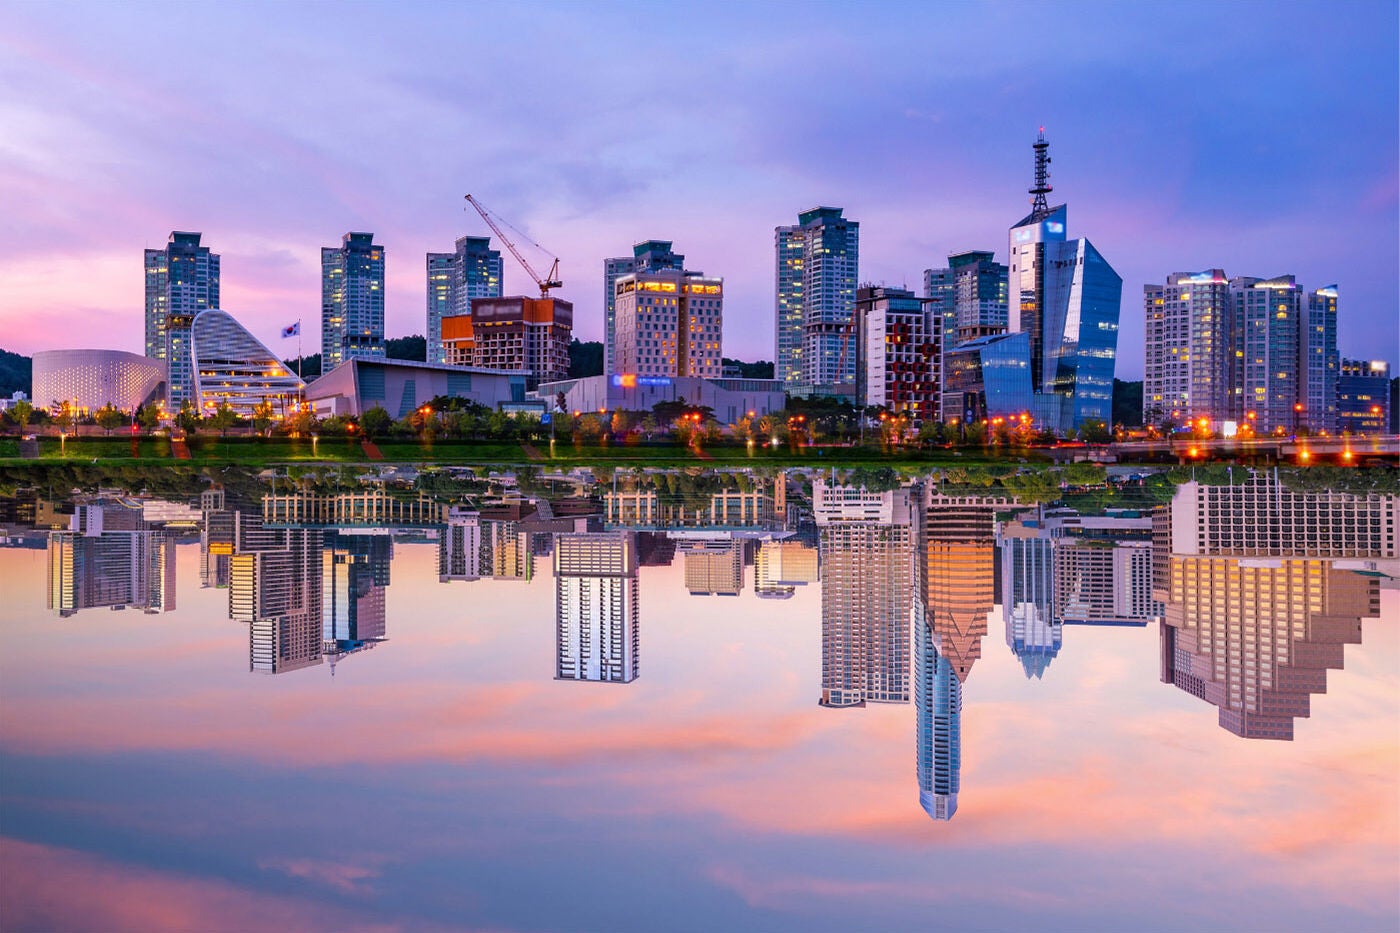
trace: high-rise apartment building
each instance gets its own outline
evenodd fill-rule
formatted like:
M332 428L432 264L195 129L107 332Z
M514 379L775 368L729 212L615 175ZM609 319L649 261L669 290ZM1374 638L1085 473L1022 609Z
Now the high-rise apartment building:
M473 298L501 297L503 293L503 263L500 251L491 249L489 237L464 236L456 240L454 253L426 253L427 303L427 363L447 363L446 352L442 339L442 319L451 316L471 315Z
M554 565L556 588L556 679L624 683L635 681L639 672L639 584L635 537L627 531L588 534L574 533L556 535L554 551Z
M1151 425L1171 417L1177 424L1206 418L1211 424L1234 416L1236 406L1231 389L1235 362L1230 284L1223 270L1213 269L1198 273L1176 273L1168 277L1165 285L1144 285L1145 340L1143 406L1144 422Z
M742 540L694 540L685 542L680 548L683 555L685 586L690 595L739 595L744 585L744 545Z
M140 509L110 502L81 504L76 507L67 531L52 531L48 537L48 608L65 618L88 608L137 609L149 614L175 609L175 583L174 542L162 531L149 529Z
M762 542L755 556L755 594L761 598L789 598L793 596L796 586L816 582L818 578L818 550L798 540L768 540Z
M321 248L322 290L321 343L323 373L327 373L352 357L382 358L386 357L385 338L385 255L383 247L374 243L372 233L352 232L344 234L341 246Z
M478 580L481 576L480 557L482 528L479 513L453 506L447 517L446 526L439 532L438 549L438 582Z
M913 291L883 286L867 286L857 289L858 348L858 402L866 406L880 405L920 420L940 420L941 353L943 317L930 308L931 302L914 296Z
M634 244L632 257L617 257L604 260L604 298L605 320L604 351L604 375L627 372L617 366L616 329L616 283L619 278L639 272L671 271L684 272L684 255L675 253L672 248L672 241L648 240Z
M1161 616L1161 606L1152 600L1152 546L1150 541L1110 542L1089 539L1079 540L1062 539L1056 543L1054 558L1055 608L1059 619L1068 622L1147 622Z
M777 296L775 306L775 320L779 336L776 377L791 385L790 377L796 365L801 367L800 391L854 390L856 379L857 338L854 316L858 277L859 223L843 218L841 208L817 207L799 214L798 225L776 227L775 234ZM803 338L799 357L794 355L791 343L792 323L800 306ZM800 278L793 264L800 262ZM801 242L800 259L795 244Z
M1049 208L1045 196L1050 192L1048 146L1042 134L1036 143L1036 185L1029 190L1035 197L1032 212L1012 227L1009 233L1009 330L1028 333L1033 392L1062 399L1059 423L1049 426L1065 431L1092 419L1111 424L1112 392L1122 285L1121 278L1087 239L1066 239L1066 205Z
M203 310L220 307L220 257L201 244L201 233L173 231L164 250L144 250L145 312L145 356L167 361L169 368L167 394L170 407L176 409L191 396L194 375L189 348L189 331L195 316Z
M527 388L532 389L540 383L566 378L569 370L569 348L572 338L573 305L560 298L505 297L477 297L471 303L471 313L442 318L441 335L446 364L524 372Z
M633 376L722 378L723 279L689 271L660 270L624 275L615 280L613 373Z
M393 543L388 535L358 535L329 532L324 535L322 558L322 649L325 655L340 656L386 639L386 610L385 591L388 586Z
M1340 364L1337 388L1337 414L1336 431L1340 433L1375 435L1387 433L1390 416L1390 368L1387 361L1344 360Z
M975 338L1005 332L1008 324L1008 267L995 261L992 251L971 250L948 255L948 268L924 270L924 296L932 301L934 309L942 314L944 339L950 347Z
M1235 348L1239 355L1237 396L1240 407L1235 412L1259 433L1291 433L1303 426L1300 365L1301 353L1300 333L1304 307L1302 292L1292 275L1265 280L1251 277L1238 277L1231 280L1230 287L1234 308Z
M302 528L268 527L258 515L239 511L235 529L234 552L229 561L229 618L249 623L249 670L262 673L283 673L321 663L323 643L323 531Z
M1335 432L1337 424L1337 383L1340 373L1340 358L1337 346L1337 313L1338 291L1336 284L1310 291L1306 312L1301 318L1299 379L1300 383L1299 402L1303 407L1301 422L1310 432Z
M813 509L819 531L819 563L822 588L822 687L820 705L832 707L862 706L868 702L909 702L912 527L910 489L874 492L863 487L834 485L818 480L813 483Z
M774 377L782 382L784 388L789 390L803 384L803 350L805 341L803 315L803 259L805 236L800 226L776 227L775 236L776 268L775 277L775 366Z

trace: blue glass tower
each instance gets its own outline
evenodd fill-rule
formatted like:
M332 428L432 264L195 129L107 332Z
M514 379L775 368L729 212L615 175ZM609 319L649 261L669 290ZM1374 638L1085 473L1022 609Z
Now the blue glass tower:
M1033 392L1066 398L1061 430L1075 429L1091 418L1110 423L1122 279L1087 239L1066 239L1066 205L1049 208L1045 196L1050 191L1048 145L1042 133L1036 144L1036 185L1029 190L1034 196L1033 211L1009 230L1009 328L1028 334Z

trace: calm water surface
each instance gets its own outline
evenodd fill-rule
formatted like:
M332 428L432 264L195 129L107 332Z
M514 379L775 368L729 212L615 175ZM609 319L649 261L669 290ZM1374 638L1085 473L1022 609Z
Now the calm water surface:
M622 594L622 639L612 684L560 677L607 676L608 663L575 662L562 617L578 599L585 619L612 611L556 580L553 562L574 545L542 532L515 540L536 556L507 555L522 578L440 582L440 542L311 532L321 600L308 655L293 621L260 647L253 622L231 620L231 592L196 534L152 559L166 612L50 609L53 548L0 548L0 852L5 926L20 929L606 930L1109 929L1395 929L1400 919L1400 590L1365 583L1357 593L1379 611L1294 629L1285 667L1268 673L1258 719L1232 730L1200 677L1174 677L1190 650L1167 621L1063 626L1005 611L1029 585L996 548L996 577L972 581L996 599L956 631L941 629L945 578L925 557L938 534L913 519L910 542L913 619L862 662L838 651L839 620L823 620L824 587L853 587L878 602L884 546L821 536L821 577L802 581L800 545L787 552L776 599L755 592L776 577L761 542L739 545L739 595L690 595L693 589L732 587L734 558L715 529L693 528L679 540L625 535L644 565L592 595ZM854 663L898 700L842 709L819 703ZM930 818L931 781L956 788L951 819ZM327 619L349 596L362 631L330 632ZM839 547L857 547L858 580L835 580ZM1235 732L1276 729L1287 720L1292 741L1247 738ZM1254 663L1269 647L1246 632L1239 655ZM348 565L364 559L363 577L336 577L336 547ZM1307 600L1307 586L1279 597Z

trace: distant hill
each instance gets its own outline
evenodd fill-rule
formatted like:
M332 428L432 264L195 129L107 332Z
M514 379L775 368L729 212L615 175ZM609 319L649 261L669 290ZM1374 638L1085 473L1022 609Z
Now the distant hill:
M0 349L0 397L9 398L18 390L32 396L32 358Z
M735 359L723 358L722 365L727 368L732 366L739 368L740 378L759 379L772 379L774 375L774 363L769 361L746 362Z

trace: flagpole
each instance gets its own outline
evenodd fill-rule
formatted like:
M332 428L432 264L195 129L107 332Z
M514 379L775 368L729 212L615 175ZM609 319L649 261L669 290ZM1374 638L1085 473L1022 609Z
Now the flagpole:
M298 341L297 371L299 383L303 383L299 388L299 398L298 411L300 411L304 400L304 381L302 378L302 353L301 332L300 327L301 321L299 318L296 325Z

